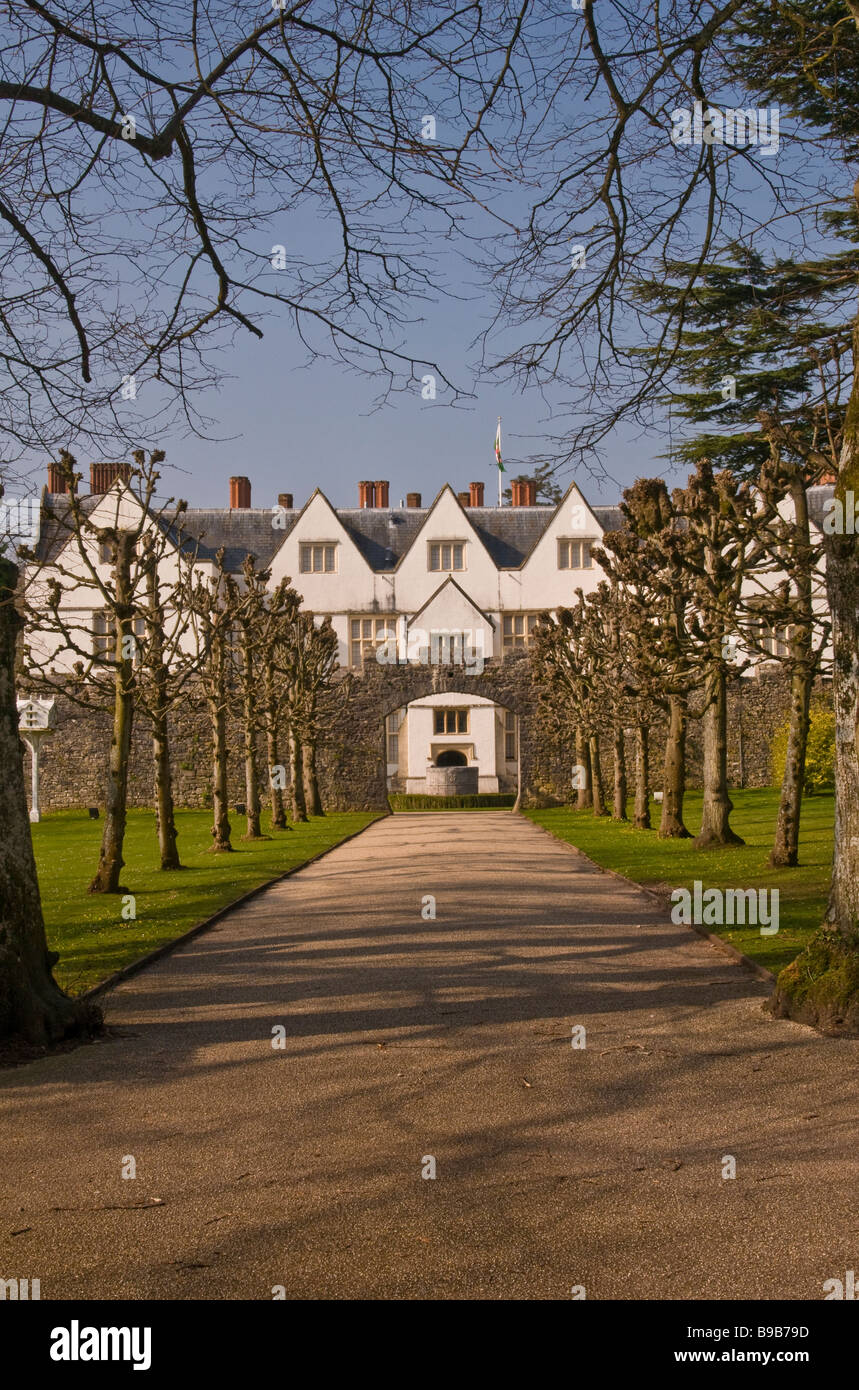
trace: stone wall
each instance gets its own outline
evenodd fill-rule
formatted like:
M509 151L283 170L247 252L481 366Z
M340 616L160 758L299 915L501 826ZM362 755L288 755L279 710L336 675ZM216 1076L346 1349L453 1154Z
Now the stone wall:
M475 694L499 703L519 715L522 804L526 806L569 801L574 753L573 731L550 726L539 711L526 655L517 654L498 664L488 663L481 674L468 674L460 668L391 667L369 662L362 677L344 676L338 690L336 719L318 755L318 772L324 804L330 809L382 809L387 807L384 718L398 707L433 693ZM58 728L44 744L41 760L42 806L45 811L84 806L103 806L106 765L110 741L111 714L107 708L84 709L61 695L57 702ZM762 786L771 784L771 743L789 711L789 685L780 669L772 667L758 676L733 683L729 693L729 774L733 786ZM171 728L176 805L194 807L211 806L211 748L206 708L191 693L172 714ZM152 806L154 793L151 740L147 721L138 717L134 730L129 793L131 806ZM234 718L228 726L230 804L245 802L241 727ZM691 719L688 744L688 786L701 784L701 722ZM659 721L651 734L651 782L660 787L664 721ZM611 794L611 749L603 749L603 771L607 794ZM264 745L260 741L261 794L265 797L268 783ZM634 750L628 741L628 777L632 788ZM828 683L818 683L818 697L831 699Z

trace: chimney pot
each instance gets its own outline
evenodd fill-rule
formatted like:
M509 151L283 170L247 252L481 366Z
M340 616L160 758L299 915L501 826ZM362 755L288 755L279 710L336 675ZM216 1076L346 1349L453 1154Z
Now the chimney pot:
M127 463L107 461L108 462L91 463L90 468L90 475L91 493L96 494L103 494L107 492L114 482L118 479L129 482L131 474L131 465Z
M289 493L282 493L278 495L278 505L285 510L293 510L293 494Z
M536 480L532 478L523 480L523 505L532 507L537 505L537 500L536 495L537 487Z
M67 482L58 464L51 462L48 468L48 492L54 494L63 494L67 493Z
M407 494L406 501L407 508L420 509L421 507L421 494L418 492L411 492Z
M484 482L472 482L469 484L470 502L471 507L484 507Z
M359 481L359 507L363 509L374 506L374 484L370 481Z
M389 508L389 480L375 481L374 494L374 502L376 508Z
M229 478L229 500L230 509L251 509L251 482L246 476L238 476Z

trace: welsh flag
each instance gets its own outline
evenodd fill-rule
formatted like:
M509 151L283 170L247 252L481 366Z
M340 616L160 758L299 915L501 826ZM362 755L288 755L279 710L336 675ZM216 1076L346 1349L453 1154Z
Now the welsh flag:
M501 445L501 422L499 418L496 434L494 447L495 451L496 462L500 472L505 472L502 460Z

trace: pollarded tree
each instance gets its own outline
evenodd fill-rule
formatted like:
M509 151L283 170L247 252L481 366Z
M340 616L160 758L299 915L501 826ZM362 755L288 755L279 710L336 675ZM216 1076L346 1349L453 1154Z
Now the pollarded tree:
M64 450L57 465L66 487L62 513L52 517L64 543L57 556L41 564L30 550L25 602L31 631L24 664L26 680L44 690L60 693L87 706L109 702L112 707L112 733L108 764L103 835L97 871L88 891L95 893L120 893L132 731L139 688L141 650L146 646L147 607L151 601L151 576L175 549L169 534L181 516L184 504L154 503L163 451L154 451L147 462L141 450L95 507L82 497L74 458ZM76 681L56 663L58 657L70 654L75 658ZM97 617L101 630L92 628Z
M687 630L692 600L692 580L676 563L671 534L674 516L666 485L661 479L640 480L623 494L624 527L606 534L593 556L623 595L625 614L622 629L624 669L629 696L644 703L645 711L655 704L665 712L668 721L663 759L663 796L659 838L687 838L689 834L683 819L689 696L701 679ZM637 765L643 770L647 764L647 737L638 722ZM645 821L643 792L639 783L637 816Z
M229 815L227 722L235 698L236 680L236 622L243 602L236 584L225 568L223 547L216 552L213 571L188 563L185 567L181 592L181 602L190 619L190 625L197 647L205 654L200 669L200 683L211 729L213 826L210 853L228 853L233 851Z
M15 682L16 649L22 626L16 598L18 569L9 559L0 554L0 765L5 769L4 793L0 801L0 1038L19 1037L31 1044L46 1045L73 1034L99 1030L101 1019L100 1011L90 1003L68 997L54 980L53 969L59 956L48 949L29 824L23 768L23 745L19 737Z
M676 387L665 395L674 415L695 427L673 445L671 457L691 463L702 454L756 483L759 535L770 562L757 566L760 583L744 628L744 644L759 652L754 620L790 632L783 653L779 646L764 654L785 663L791 682L790 734L771 865L796 865L811 691L829 628L815 619L815 586L822 549L819 533L813 533L809 513L808 486L837 470L844 410L845 370L852 344L844 300L852 298L859 263L855 213L830 212L824 220L849 244L819 260L767 258L753 248L734 244L724 258L700 270L692 294L687 291L692 264L683 261L638 289L638 298L661 320L677 317L680 296L685 296L684 324L675 352ZM658 350L644 346L639 355L651 359ZM767 584L764 574L785 576Z
M532 638L530 661L537 681L557 708L565 705L568 725L576 730L576 766L574 770L574 784L579 790L586 781L594 816L601 817L608 814L605 804L599 742L599 735L605 721L605 711L592 664L592 651L588 644L590 619L581 590L577 590L577 604L572 608L559 608L554 615L542 613Z

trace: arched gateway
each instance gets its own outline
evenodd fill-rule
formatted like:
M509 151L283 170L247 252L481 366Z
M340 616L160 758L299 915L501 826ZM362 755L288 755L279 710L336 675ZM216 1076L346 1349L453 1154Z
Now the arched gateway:
M464 760L459 766L477 766L481 791L518 790L521 806L537 805L546 796L536 785L537 694L532 682L527 654L514 653L499 662L487 661L481 673L471 673L461 666L392 665L366 659L360 676L349 676L349 694L323 751L325 802L333 809L387 809L389 790L426 791L426 768L452 765L439 760L447 753L458 752ZM491 766L484 752L494 726L498 755ZM409 718L407 756L401 754L400 744L404 718ZM456 710L479 711L466 722L456 717ZM402 711L421 709L421 720ZM503 743L497 743L499 724ZM444 712L443 722L435 713Z

